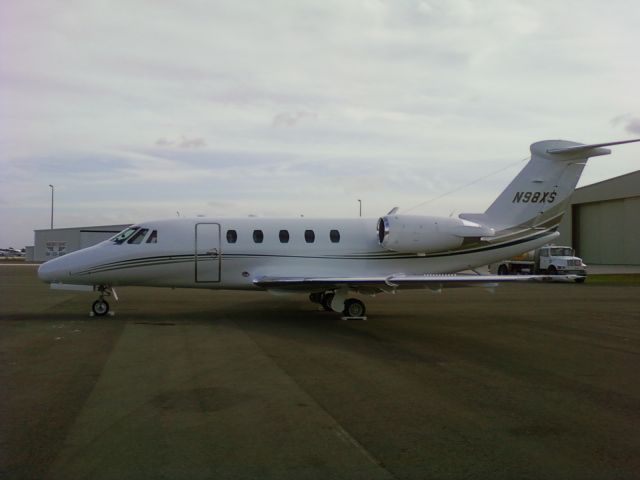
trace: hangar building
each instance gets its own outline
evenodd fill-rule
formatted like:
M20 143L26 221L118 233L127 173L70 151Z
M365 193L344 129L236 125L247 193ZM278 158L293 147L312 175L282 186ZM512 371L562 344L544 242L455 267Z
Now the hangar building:
M34 231L34 240L33 261L43 262L70 252L94 245L113 236L130 225L126 225L114 225L83 227L65 228L43 229Z
M564 245L573 245L577 254L587 264L630 265L640 265L640 170L634 172L576 189L572 196L559 228L561 235L556 243Z

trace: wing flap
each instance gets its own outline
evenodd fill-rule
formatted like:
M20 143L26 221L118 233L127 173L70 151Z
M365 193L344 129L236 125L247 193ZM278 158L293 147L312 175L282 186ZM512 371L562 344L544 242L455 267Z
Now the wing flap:
M355 290L373 288L383 292L400 288L448 288L477 286L488 288L494 287L501 283L520 282L541 282L557 280L573 280L575 276L569 275L560 276L538 275L470 275L443 274L439 275L400 275L361 277L275 277L263 276L254 280L254 285L267 289L310 291L346 288Z

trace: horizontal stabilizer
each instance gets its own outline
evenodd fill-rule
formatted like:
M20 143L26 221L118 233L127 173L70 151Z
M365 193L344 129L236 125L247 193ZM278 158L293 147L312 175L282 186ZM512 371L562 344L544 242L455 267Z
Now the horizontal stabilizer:
M605 155L611 153L609 149L596 150L603 147L638 142L640 141L640 139L633 139L621 141L584 145L577 145L565 147L547 149L547 153L554 154L584 154L593 149L595 154L591 156Z

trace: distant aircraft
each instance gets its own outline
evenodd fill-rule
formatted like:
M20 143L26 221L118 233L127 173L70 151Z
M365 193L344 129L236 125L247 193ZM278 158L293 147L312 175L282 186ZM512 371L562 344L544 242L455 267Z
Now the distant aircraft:
M395 209L379 219L241 218L180 218L140 223L97 245L48 261L39 267L38 276L54 288L98 291L99 297L91 307L96 316L106 315L110 309L105 297L115 294L114 286L143 286L272 291L308 293L311 301L320 304L328 311L342 312L346 317L364 317L366 305L359 299L350 297L351 292L372 295L404 289L479 286L491 287L500 282L547 280L552 277L531 275L503 276L450 274L485 265L534 249L550 242L558 236L557 229L569 198L577 183L588 158L612 153L604 147L640 141L630 140L587 145L563 140L540 141L531 145L531 160L483 214L461 214L458 218L404 215Z

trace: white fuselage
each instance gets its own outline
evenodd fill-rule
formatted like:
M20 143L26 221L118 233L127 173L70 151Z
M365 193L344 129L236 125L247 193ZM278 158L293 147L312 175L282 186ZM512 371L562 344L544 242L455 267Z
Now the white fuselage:
M443 252L413 254L397 253L381 247L377 234L377 219L249 218L218 218L175 219L141 223L136 226L149 230L140 243L116 243L110 240L47 262L40 267L39 277L47 282L86 285L127 285L221 289L258 289L253 281L262 276L377 276L451 273L492 263L544 245L559 234L552 231L531 231L517 238L480 246L476 245ZM288 242L281 241L280 231L288 232ZM155 229L157 236L152 244L149 239Z

